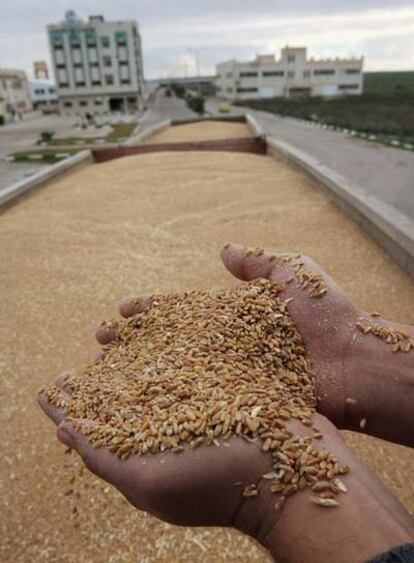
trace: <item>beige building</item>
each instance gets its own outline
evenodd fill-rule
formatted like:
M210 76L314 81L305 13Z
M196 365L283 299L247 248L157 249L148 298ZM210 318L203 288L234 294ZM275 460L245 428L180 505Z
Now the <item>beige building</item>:
M257 55L255 61L245 62L240 62L232 60L217 65L217 73L216 84L219 96L234 100L239 99L280 97L319 96L358 95L362 93L363 75L363 58L339 59L321 59L307 58L307 49L302 47L284 47L281 52L281 59L276 59L274 55Z
M47 28L60 111L66 114L104 113L117 111L122 112L133 112L139 110L142 105L144 84L140 33L136 21L105 21L103 16L90 16L88 22L80 21L73 12L69 11L61 24L49 25Z
M0 115L4 116L5 121L10 121L17 118L26 112L32 110L32 105L28 80L25 72L21 70L7 69L0 69Z

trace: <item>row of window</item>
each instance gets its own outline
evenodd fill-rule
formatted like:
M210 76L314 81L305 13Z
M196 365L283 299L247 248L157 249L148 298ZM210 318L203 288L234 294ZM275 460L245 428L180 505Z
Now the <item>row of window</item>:
M52 32L51 37L53 45L55 49L63 49L63 33L57 32ZM80 47L81 43L81 37L79 32L72 30L69 33L69 42L72 47ZM127 32L119 31L115 33L115 44L118 46L127 46ZM95 32L91 31L86 31L86 44L91 47L97 46L97 37ZM111 48L111 38L108 36L100 36L99 38L101 46L104 48Z
M104 80L106 85L113 85L114 83L114 77L111 75L105 75ZM130 85L132 81L128 78L124 78L119 81L123 85ZM100 80L96 80L91 82L92 86L102 87L102 83ZM79 81L75 83L76 87L86 87L86 83L83 81ZM59 84L59 88L69 88L69 83L65 82L60 82Z
M111 57L105 57L104 55L103 60L103 66L107 67L111 67L112 65L112 61ZM99 67L99 63L97 61L91 62L89 60L89 66L92 67ZM81 62L77 62L72 65L76 68L83 68L84 64ZM128 66L128 63L129 64L127 60L121 60L123 61L118 61L119 66ZM58 69L65 69L66 65L62 63L63 64L57 64L56 67Z
M281 77L285 76L285 71L281 70L269 71L262 71L261 74L262 77ZM313 76L335 75L336 71L335 69L313 69ZM256 78L260 76L260 73L257 71L242 71L238 74L240 78ZM360 69L344 69L345 74L360 74ZM311 75L311 70L303 70L303 78L309 78ZM286 75L290 78L292 78L296 75L294 70L288 70ZM224 75L228 78L232 78L234 73L229 72Z
M64 107L69 108L74 106L72 105L74 105L72 101L67 101L63 103ZM84 107L88 106L88 101L84 100L80 100L82 101L79 101L79 106ZM94 100L94 106L99 106L103 105L103 101L98 99Z
M35 94L40 95L44 95L48 93L50 94L54 94L55 93L55 89L53 88L47 88L49 89L41 88L35 88L34 91Z
M256 93L260 90L256 87L238 87L236 90L237 93ZM338 86L338 90L344 91L349 90L358 90L360 85L356 84L342 84ZM226 88L227 92L231 92L234 90L231 88Z
M12 80L11 87L13 89L23 89L23 84L21 80L17 79L18 80ZM8 89L8 85L6 80L4 78L2 81L2 87L5 91L6 90Z

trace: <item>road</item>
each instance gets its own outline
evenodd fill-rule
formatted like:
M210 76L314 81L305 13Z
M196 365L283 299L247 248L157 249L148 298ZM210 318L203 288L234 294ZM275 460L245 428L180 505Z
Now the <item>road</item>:
M142 129L149 127L157 122L169 119L185 119L197 116L191 109L189 109L184 100L173 96L169 97L165 96L165 91L162 89L156 92L153 100L148 110L145 114L141 122Z
M359 185L362 189L386 203L394 207L400 212L414 220L414 152L406 150L392 148L381 144L350 138L341 133L322 129L310 123L281 117L265 112L257 111L239 107L232 107L230 114L240 114L247 111L254 116L267 134L286 142L316 158L322 163L355 184ZM221 102L216 99L212 99L207 102L207 109L214 114L218 113L218 108Z
M41 131L49 130L54 132L58 135L65 134L71 132L76 121L76 117L64 117L53 115L42 115L36 112L32 112L22 121L8 124L0 128L0 191L10 185L27 177L38 171L47 168L47 165L34 163L23 163L5 162L4 157L12 152L21 150L30 149L34 147Z

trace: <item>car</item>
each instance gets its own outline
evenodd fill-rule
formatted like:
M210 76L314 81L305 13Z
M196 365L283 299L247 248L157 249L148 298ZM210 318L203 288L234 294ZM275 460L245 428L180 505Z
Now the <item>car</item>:
M219 108L219 112L222 113L229 113L230 111L230 105L227 103L222 103Z

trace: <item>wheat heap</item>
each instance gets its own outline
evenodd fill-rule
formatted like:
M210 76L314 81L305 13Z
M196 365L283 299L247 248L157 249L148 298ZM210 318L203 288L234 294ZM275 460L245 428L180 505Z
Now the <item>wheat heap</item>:
M95 447L105 447L123 460L134 454L154 454L171 450L178 453L184 451L186 443L194 448L203 445L215 446L235 435L257 444L273 461L263 479L269 479L272 492L287 496L309 487L314 491L313 502L328 507L337 506L336 495L347 490L338 475L347 473L349 467L341 467L336 456L315 445L322 435L311 421L316 402L313 380L306 357L303 340L288 314L287 305L278 297L279 287L269 280L256 280L229 290L201 292L192 291L181 294L153 295L150 309L118 324L117 339L104 347L102 357L79 373L67 376L65 387L72 392L70 398L64 399L53 385L46 390L50 402L65 409L68 417L77 421L87 419L93 423L84 426L83 431ZM303 438L295 435L285 427L290 419L300 420L310 431L310 436ZM253 482L244 488L243 496L256 496L259 490Z

